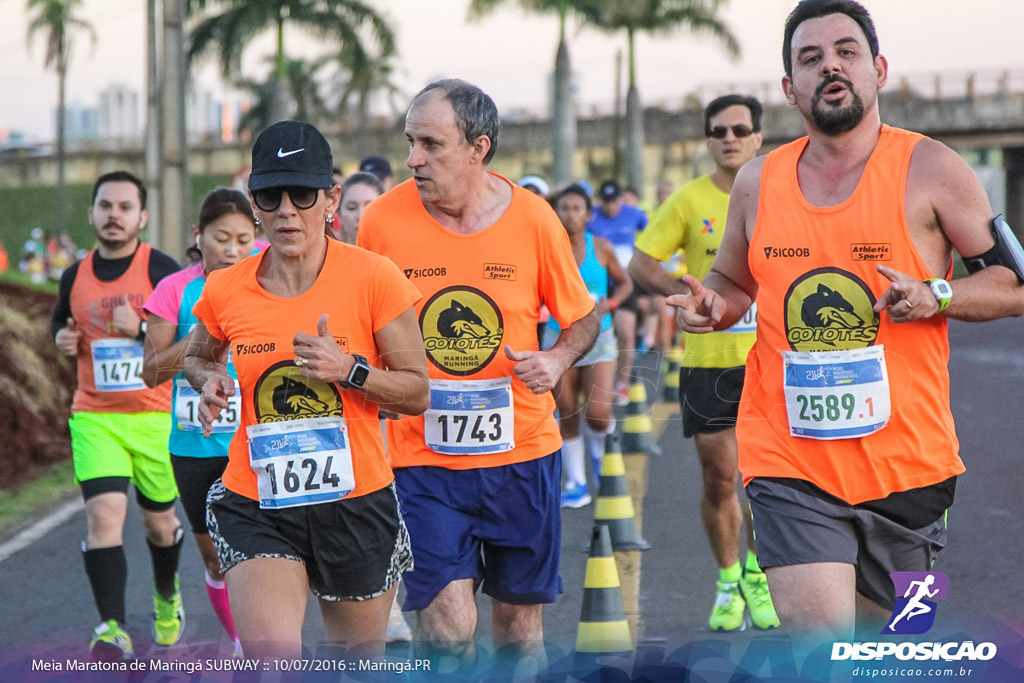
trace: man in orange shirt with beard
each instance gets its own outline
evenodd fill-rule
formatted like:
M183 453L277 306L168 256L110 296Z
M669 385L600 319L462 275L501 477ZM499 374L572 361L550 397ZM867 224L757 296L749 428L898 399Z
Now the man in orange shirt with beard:
M498 143L498 112L491 98L470 83L452 79L430 84L415 97L407 115L405 133L410 145L408 164L415 176L374 201L363 216L357 244L391 258L424 295L416 307L430 365L431 404L425 416L388 421L388 442L400 498L412 539L415 569L404 576L408 592L404 608L418 611L416 642L472 659L477 613L474 594L479 584L491 598L491 629L495 648L517 655L539 654L543 642L542 604L554 602L562 587L558 571L560 548L560 438L550 391L561 375L592 346L599 327L594 304L581 279L565 231L545 200L486 169ZM539 352L536 329L541 304L546 304L563 329L551 350Z
M734 184L723 243L710 273L702 283L687 275L690 294L669 297L682 327L695 334L728 328L758 300L757 339L749 357L737 428L740 466L752 510L758 550L781 622L803 637L851 640L855 618L886 619L896 603L890 572L929 570L946 540L945 511L952 504L957 476L964 471L949 405L947 318L979 322L1024 312L1021 267L989 255L1000 246L985 191L967 164L947 147L922 135L881 125L877 91L886 84L888 70L869 12L852 0L803 0L787 20L783 50L785 95L803 116L808 135L744 166ZM951 283L953 248L970 264L980 259L987 266Z

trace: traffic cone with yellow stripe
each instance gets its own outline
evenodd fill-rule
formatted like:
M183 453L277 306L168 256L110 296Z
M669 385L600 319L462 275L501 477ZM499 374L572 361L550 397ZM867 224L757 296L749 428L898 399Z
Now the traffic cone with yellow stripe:
M595 507L595 524L607 526L611 544L614 550L647 550L651 545L639 536L636 526L633 502L628 489L628 483L625 476L625 466L623 456L614 435L610 435L606 441L606 452L602 461L598 497Z
M629 397L622 426L622 450L626 453L646 453L652 455L660 455L660 450L654 442L652 437L653 429L647 403L647 395L645 385L642 381L632 383L629 389Z
M585 575L582 608L576 643L576 652L586 654L628 653L632 651L632 640L625 614L619 579L608 528L603 524L598 523L594 526Z
M668 403L674 403L679 401L680 393L680 369L683 352L683 350L677 346L670 349L665 355L663 379L662 382L662 401Z

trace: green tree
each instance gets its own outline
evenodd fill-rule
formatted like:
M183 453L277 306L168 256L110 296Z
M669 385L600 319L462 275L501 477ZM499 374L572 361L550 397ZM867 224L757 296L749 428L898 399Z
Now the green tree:
M269 124L290 116L291 100L288 83L288 60L285 49L285 25L301 27L314 38L340 46L339 51L367 52L368 41L374 43L381 54L392 54L395 50L394 32L381 15L374 10L369 3L356 0L225 0L218 1L191 0L189 7L199 19L192 30L188 56L190 62L209 52L215 51L226 80L233 80L239 73L242 56L249 43L259 35L269 30L276 31L277 45L272 81L275 94L270 99Z
M357 146L356 153L361 157L380 150L371 148L370 125L370 106L372 98L379 93L384 96L393 113L397 112L401 105L399 101L403 94L402 90L395 82L394 52L376 55L362 50L353 50L345 46L340 52L323 58L317 63L320 68L335 67L338 73L329 80L338 82L337 91L339 95L337 107L339 115L348 116L354 107Z
M28 0L27 9L32 17L28 27L28 42L39 32L46 33L46 49L45 66L54 68L58 77L57 140L57 166L56 231L65 230L66 194L65 165L65 120L66 78L71 55L71 35L75 30L88 32L94 44L97 36L91 25L75 15L83 0Z
M575 0L518 0L518 4L527 11L540 14L556 14L559 19L559 40L555 58L554 69L552 107L552 140L553 162L551 174L554 186L571 182L574 178L573 165L577 136L577 122L571 78L571 63L566 37L566 27L570 11L578 11L585 3ZM506 0L470 0L469 19L481 19L492 12Z
M635 39L637 33L670 34L686 28L691 33L708 35L721 41L731 57L739 56L739 43L717 14L728 0L588 0L581 10L590 24L607 32L626 31L628 48L628 86L626 104L627 140L626 158L628 183L642 190L644 181L643 164L644 135L643 124L643 112L636 83L636 62Z
M293 118L318 124L326 120L330 113L317 79L318 67L301 59L287 59L286 64L287 72L283 82L288 91L290 102L295 105ZM264 80L240 79L233 82L236 87L252 95L252 105L240 118L238 126L240 131L249 131L253 136L276 122L272 118L275 100L279 93L276 79Z

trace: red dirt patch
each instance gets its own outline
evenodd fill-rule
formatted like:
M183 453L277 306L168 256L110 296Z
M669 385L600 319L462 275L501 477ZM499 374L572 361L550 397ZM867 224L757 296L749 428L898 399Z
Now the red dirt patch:
M40 469L69 457L71 452L68 423L72 395L76 384L75 363L58 351L50 334L50 318L57 296L14 284L0 282L0 488L10 488Z

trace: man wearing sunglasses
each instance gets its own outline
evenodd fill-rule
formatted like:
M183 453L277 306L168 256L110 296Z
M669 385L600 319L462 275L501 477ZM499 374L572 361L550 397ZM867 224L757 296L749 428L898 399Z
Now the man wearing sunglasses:
M753 308L730 329L708 335L685 335L684 352L680 374L680 397L684 437L693 437L704 476L700 507L701 517L720 574L708 626L714 630L729 631L744 629L746 607L755 626L765 629L779 626L765 576L758 566L749 516L744 514L737 492L738 473L735 429L737 410L743 385L745 358L754 341L756 312ZM632 276L644 287L665 296L687 293L689 287L670 276L661 265L682 249L690 273L699 279L708 273L721 244L732 187L741 167L755 157L762 144L761 123L763 107L755 97L732 94L714 99L703 112L708 149L715 163L715 171L691 181L671 195L639 238L629 269ZM738 550L743 527L746 551L742 566Z

